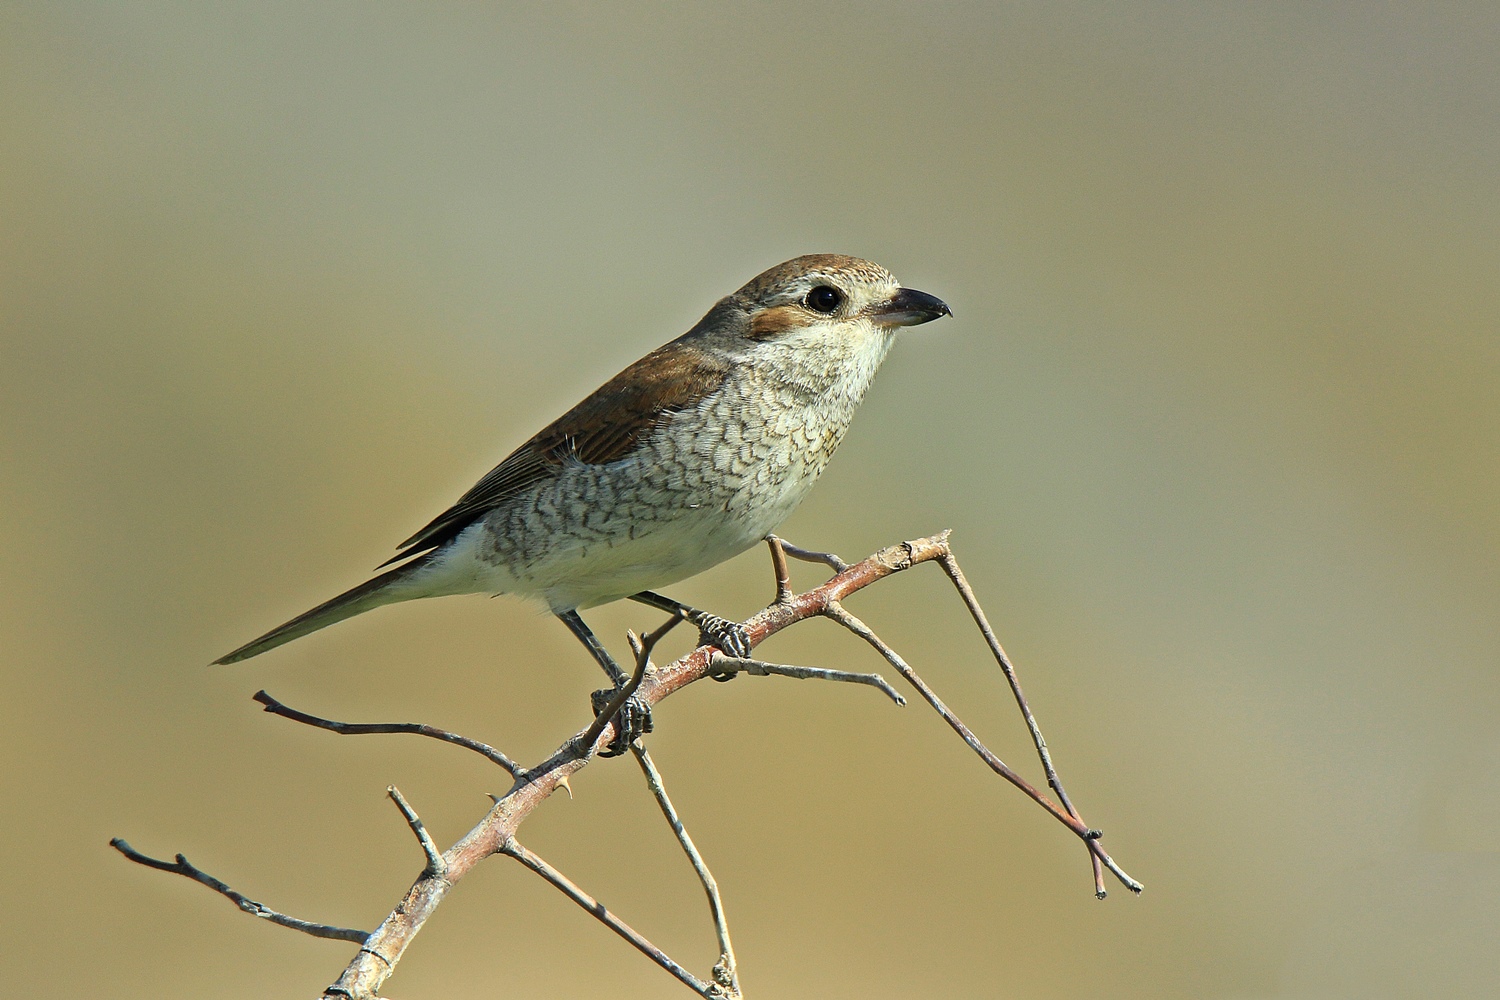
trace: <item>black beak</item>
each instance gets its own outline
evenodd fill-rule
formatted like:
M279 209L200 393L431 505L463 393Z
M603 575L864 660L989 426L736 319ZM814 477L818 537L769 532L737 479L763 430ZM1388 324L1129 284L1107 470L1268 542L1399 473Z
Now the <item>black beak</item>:
M932 295L912 289L902 288L886 302L875 309L873 319L880 326L910 326L922 324L953 313L946 303Z

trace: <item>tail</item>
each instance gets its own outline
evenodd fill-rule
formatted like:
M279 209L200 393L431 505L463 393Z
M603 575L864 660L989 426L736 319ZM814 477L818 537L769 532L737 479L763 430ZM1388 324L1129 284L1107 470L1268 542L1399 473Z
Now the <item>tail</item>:
M432 560L430 553L385 573L325 602L214 661L214 665L230 664L247 659L343 620L384 605L429 595L429 591L413 585L420 570Z

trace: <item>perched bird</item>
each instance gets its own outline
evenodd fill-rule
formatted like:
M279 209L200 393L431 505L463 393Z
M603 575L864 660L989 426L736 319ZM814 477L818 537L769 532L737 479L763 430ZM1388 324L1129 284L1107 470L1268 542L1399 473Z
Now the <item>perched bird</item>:
M761 541L800 504L826 466L900 328L952 314L944 301L901 286L889 272L874 263L843 255L807 255L773 267L715 305L690 331L632 364L512 453L447 510L403 543L392 568L214 661L232 664L376 607L411 599L473 593L510 594L539 599L578 636L617 685L624 675L578 615L579 610L627 597L679 615L731 655L748 655L748 643L739 626L651 592L712 567Z

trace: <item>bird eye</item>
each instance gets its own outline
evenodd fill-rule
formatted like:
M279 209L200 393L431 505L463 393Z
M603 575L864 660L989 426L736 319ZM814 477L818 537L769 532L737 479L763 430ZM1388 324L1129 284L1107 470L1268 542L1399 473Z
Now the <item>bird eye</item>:
M827 285L821 285L812 289L806 296L806 306L814 311L827 314L835 311L843 301L843 295L839 290Z

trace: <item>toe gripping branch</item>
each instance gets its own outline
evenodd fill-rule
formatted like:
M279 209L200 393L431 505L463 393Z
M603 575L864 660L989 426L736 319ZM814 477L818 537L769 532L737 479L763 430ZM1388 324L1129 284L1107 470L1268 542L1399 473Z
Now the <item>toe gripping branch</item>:
M686 621L699 629L699 645L714 645L727 655L744 658L750 655L753 645L748 629L742 624L692 607L665 596L649 591L633 594L630 599L672 614L680 620Z
M595 723L601 730L611 722L615 724L615 736L599 750L599 756L608 758L622 755L641 737L654 731L654 724L650 708L634 694L634 686L628 685L624 688L602 689L591 693L591 704L595 717ZM580 741L587 745L591 742L587 730ZM616 706L617 696L624 694Z

